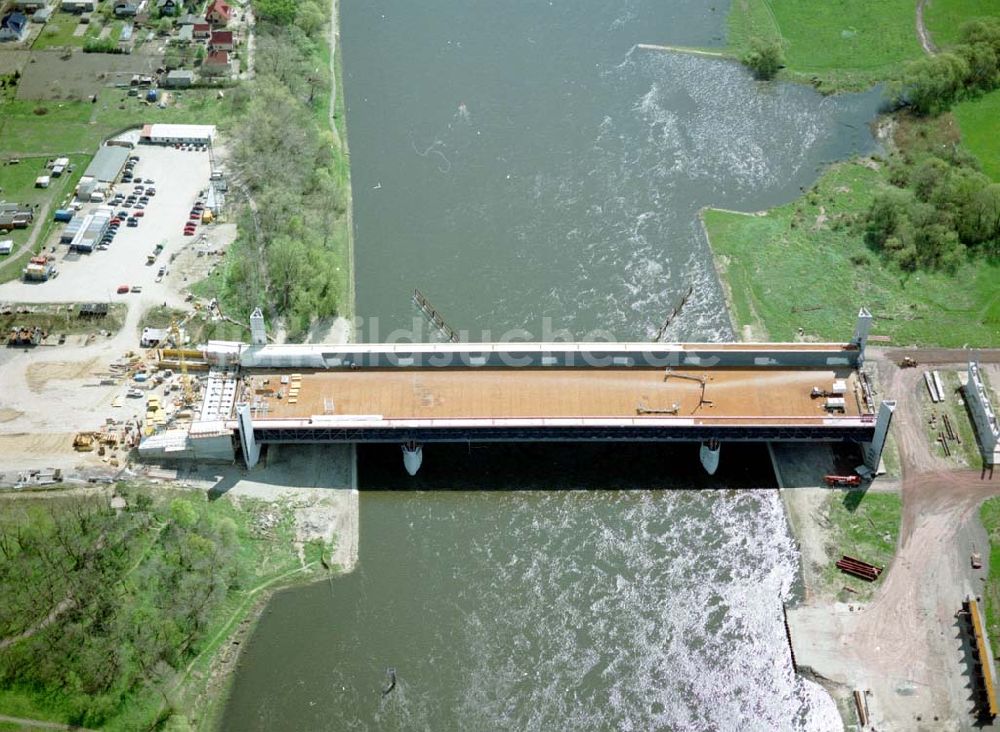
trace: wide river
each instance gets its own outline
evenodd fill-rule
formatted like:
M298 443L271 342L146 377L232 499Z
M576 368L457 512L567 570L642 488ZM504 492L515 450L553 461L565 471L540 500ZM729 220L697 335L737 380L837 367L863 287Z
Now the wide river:
M224 718L225 730L822 730L842 727L832 701L821 689L792 673L780 605L794 593L799 562L763 448L724 446L720 472L711 480L700 471L695 447L587 448L427 448L420 477L405 477L397 446L360 451L360 563L354 574L276 595L244 653ZM349 0L340 8L354 193L357 302L365 339L388 340L402 331L432 337L410 300L416 286L471 340L497 339L516 328L540 339L564 330L579 340L595 332L621 340L651 337L680 293L693 284L695 294L666 334L672 340L721 340L733 337L696 212L706 204L750 211L792 199L814 181L823 163L875 149L868 125L879 105L878 92L823 98L803 86L755 82L737 63L639 48L637 44L722 45L727 5L686 0L573 0L439 0L429 5L403 0ZM383 696L389 666L396 670L396 687Z

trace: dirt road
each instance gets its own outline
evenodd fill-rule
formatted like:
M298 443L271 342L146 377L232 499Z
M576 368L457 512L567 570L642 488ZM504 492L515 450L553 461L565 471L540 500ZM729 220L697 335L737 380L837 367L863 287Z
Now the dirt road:
M918 0L916 8L916 30L921 45L925 53L929 55L933 55L937 53L938 49L933 42L924 20L924 10L929 0Z
M982 480L979 471L951 471L929 446L916 396L923 378L921 368L899 369L887 358L877 364L885 393L898 399L893 425L901 453L903 512L897 553L881 587L868 605L813 604L789 612L798 665L849 689L869 689L871 709L877 730L965 729L974 722L967 640L957 613L966 594L979 594L987 570L972 570L969 558L974 545L986 551L987 537L978 520L978 508L985 499L1000 494L1000 481ZM961 362L955 351L936 353L942 362ZM924 364L933 353L920 352Z

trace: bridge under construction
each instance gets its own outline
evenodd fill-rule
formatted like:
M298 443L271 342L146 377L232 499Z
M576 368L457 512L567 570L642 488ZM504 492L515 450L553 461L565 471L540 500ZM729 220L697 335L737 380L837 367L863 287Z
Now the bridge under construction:
M213 443L224 457L237 447L249 467L258 462L263 444L394 442L402 444L405 467L413 474L420 467L421 443L467 441L701 441L703 463L713 473L722 443L729 441L849 441L866 445L865 462L876 467L894 404L877 402L861 368L871 316L862 309L851 341L840 343L712 343L690 344L636 343L437 343L268 345L261 313L251 316L252 343L210 342L197 350L209 372L201 413L183 436L153 435L143 442L141 454L206 457L204 446Z

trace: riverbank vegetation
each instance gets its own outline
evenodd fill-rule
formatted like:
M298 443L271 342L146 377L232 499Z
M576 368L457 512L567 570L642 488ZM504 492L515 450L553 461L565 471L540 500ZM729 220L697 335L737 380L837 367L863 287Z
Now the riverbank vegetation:
M904 74L907 63L925 58L916 30L916 4L911 0L884 0L874 3L863 0L845 0L835 3L804 3L791 0L733 0L727 20L729 49L732 55L747 62L756 58L755 48L777 48L783 60L782 78L812 84L824 92L864 89L876 83L896 79ZM932 40L943 48L960 42L959 27L974 19L1000 15L1000 0L936 0L924 9Z
M257 211L247 211L239 222L239 238L227 255L218 294L226 312L242 319L258 304L271 309L271 315L282 317L289 339L301 338L314 318L349 314L349 226L350 186L346 148L329 125L330 87L327 6L309 2L295 4L275 0L258 4L256 79L239 91L234 102L241 123L232 129L232 165Z
M9 715L111 730L151 729L163 724L181 730L198 714L197 694L187 680L193 670L204 676L216 648L228 637L234 617L242 617L254 588L301 566L292 546L293 522L288 510L243 499L239 505L228 500L207 501L203 493L176 491L160 493L118 485L117 494L122 501L110 502L111 494L8 499L0 521L0 709Z
M920 56L921 49L915 33L914 4L911 0L884 0L875 4L864 0L845 0L835 3L805 3L792 0L733 0L727 20L729 46L734 56L743 59L757 45L776 46L781 50L785 67L782 76L792 80L810 83L827 92L849 89L860 89L893 76L900 71L904 62Z
M920 115L934 115L951 108L953 104L964 99L976 98L1000 85L1000 18L983 18L963 24L959 36L959 43L948 47L945 51L909 63L894 84L897 103L908 105Z
M830 560L822 572L823 584L843 601L868 599L881 581L868 582L843 573L834 565L844 554L888 570L896 549L900 529L902 503L901 496L895 492L877 492L870 490L831 490L826 505L825 516L829 526Z
M801 199L755 216L707 209L703 218L720 274L725 284L735 329L746 337L792 340L799 338L840 339L861 305L868 305L876 317L874 333L889 338L893 344L992 346L1000 325L1000 303L995 284L1000 273L996 249L996 226L990 239L966 243L967 229L987 222L994 190L977 170L975 159L963 150L953 115L945 114L930 120L903 115L896 119L895 150L888 161L879 159L845 162L831 167ZM894 233L879 244L884 210L891 211ZM968 207L981 205L982 218L965 219ZM966 201L958 190L971 194Z

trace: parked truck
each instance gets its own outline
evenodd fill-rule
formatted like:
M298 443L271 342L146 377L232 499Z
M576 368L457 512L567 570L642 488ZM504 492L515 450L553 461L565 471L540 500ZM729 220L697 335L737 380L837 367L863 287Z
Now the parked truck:
M54 265L43 256L39 256L30 258L28 265L23 269L23 276L25 281L43 282L53 278L56 274L56 269Z

